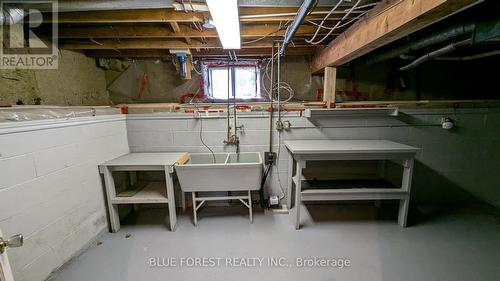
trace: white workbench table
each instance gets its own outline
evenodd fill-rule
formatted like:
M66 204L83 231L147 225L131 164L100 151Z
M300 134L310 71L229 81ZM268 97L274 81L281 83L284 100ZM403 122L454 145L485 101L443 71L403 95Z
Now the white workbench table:
M346 200L371 200L394 199L400 200L398 222L401 226L405 227L407 223L407 216L409 204L412 174L413 170L414 157L419 148L414 147L386 140L289 140L284 142L289 154L289 166L288 171L289 175L288 186L288 206L291 206L291 191L295 184L295 228L300 229L300 208L303 201L323 201ZM393 188L376 188L324 189L312 189L302 191L302 170L306 165L308 160L392 160L404 166L403 177L401 187L397 189ZM296 173L293 177L293 170L295 164L296 169Z
M106 192L111 228L111 232L117 232L120 228L120 223L118 209L118 204L153 204L155 203L168 204L170 225L171 230L174 231L176 226L176 215L174 189L172 177L172 173L174 172L173 165L187 153L133 153L127 154L106 162L99 166L100 172L104 174ZM164 171L166 183L165 188L157 183L152 183L130 197L120 197L116 195L114 180L112 174L113 171L126 171L131 172L131 183L135 182L135 171ZM184 196L182 196L183 200L183 208L184 206Z

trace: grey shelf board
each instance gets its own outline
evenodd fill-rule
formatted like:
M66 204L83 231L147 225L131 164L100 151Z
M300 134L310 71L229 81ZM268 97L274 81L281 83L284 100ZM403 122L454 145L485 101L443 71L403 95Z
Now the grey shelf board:
M339 117L360 116L358 117L367 116L398 116L399 112L398 107L385 107L381 108L344 108L322 109L305 109L304 116L308 118L317 118L332 117L336 116Z
M169 203L166 193L166 188L164 182L151 182L147 184L147 185L131 196L126 196L122 197L121 194L117 194L117 196L111 199L112 204L145 204L150 203L148 204L161 203Z

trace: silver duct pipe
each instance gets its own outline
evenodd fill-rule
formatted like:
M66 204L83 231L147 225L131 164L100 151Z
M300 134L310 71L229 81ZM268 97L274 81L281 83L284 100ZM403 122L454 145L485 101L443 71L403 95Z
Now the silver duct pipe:
M407 65L400 68L399 70L402 71L406 71L412 69L425 62L429 60L440 56L451 52L457 49L458 47L470 44L473 41L470 38L465 40L458 42L450 44L444 47L429 53L425 55L420 57L411 63Z
M279 55L282 56L287 45L288 44L307 14L311 9L313 5L317 0L304 0L303 4L302 4L297 13L297 15L289 28L286 32L284 40L279 51Z
M0 25L13 25L17 23L23 19L25 15L25 13L23 9L17 8L6 8L0 12Z

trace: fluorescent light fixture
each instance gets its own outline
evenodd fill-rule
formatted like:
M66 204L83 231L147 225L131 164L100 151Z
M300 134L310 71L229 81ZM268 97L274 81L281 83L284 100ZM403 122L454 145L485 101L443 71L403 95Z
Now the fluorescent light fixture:
M206 0L211 16L215 24L218 35L224 49L240 49L241 45L239 19L238 7L237 0Z

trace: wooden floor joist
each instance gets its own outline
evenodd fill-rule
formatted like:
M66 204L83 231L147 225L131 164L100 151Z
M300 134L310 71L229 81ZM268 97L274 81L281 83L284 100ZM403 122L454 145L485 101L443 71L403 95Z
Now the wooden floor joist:
M63 41L59 43L59 48L63 49L72 50L106 49L118 50L123 49L181 49L185 48L194 49L200 48L211 49L217 49L222 48L217 38L209 38L204 41L192 40L191 44L186 43L186 41L181 39L150 39L146 40L142 39L100 39L98 40L90 38L92 39L78 39L80 40L72 39ZM271 40L259 40L261 41L246 44L242 44L242 48L271 48L272 44ZM305 43L296 42L295 46L300 47L306 47L309 46Z
M311 64L311 69L313 73L321 72L326 66L339 66L398 39L403 37L467 7L483 1L481 0L387 0L381 3L335 39L324 49L319 51L314 57Z
M216 29L206 29L200 31L183 24L177 24L178 31L174 32L171 28L166 25L157 24L159 25L152 25L142 26L138 25L130 26L116 25L92 26L59 26L58 34L58 38L62 39L79 38L91 38L95 39L108 38L181 38L185 37L196 38L214 38L218 37ZM281 28L276 24L270 24L266 25L241 25L240 30L241 38L246 38L268 36L284 36L286 28ZM295 35L298 36L312 36L317 28L313 26L300 26ZM321 31L318 35L324 35L327 31ZM331 35L338 35L337 32Z
M69 12L59 13L57 23L62 24L68 23L75 24L123 23L158 23L181 22L201 22L210 15L208 12L191 12L187 13L176 11L172 9L143 9L139 10L113 10L99 11L77 12ZM44 14L44 23L48 23L52 22L51 14Z
M91 49L85 50L85 54L89 57L102 58L120 58L124 57L129 58L161 58L170 56L169 50L165 49L122 49L118 50L112 49ZM245 49L235 50L237 57L251 57L260 56L269 57L271 54L271 48L243 48ZM191 49L191 54L195 57L228 57L228 51L221 49L201 49L199 50ZM285 51L289 55L311 55L314 53L314 49L307 47L290 47Z
M96 11L74 12L62 12L58 14L58 23L87 24L110 23L158 23L175 21L176 22L201 22L211 17L208 11L185 12L172 9L139 9L137 10L112 10ZM240 22L272 22L276 23L290 21L294 20L298 7L241 7L239 10ZM331 7L317 7L314 11L321 14L310 14L305 18L309 20L322 20ZM338 20L342 18L345 13L345 11L331 15L328 20ZM44 23L51 23L52 19L50 14L44 14ZM353 17L362 12L362 10L357 10L348 17ZM268 15L264 17L254 15Z

